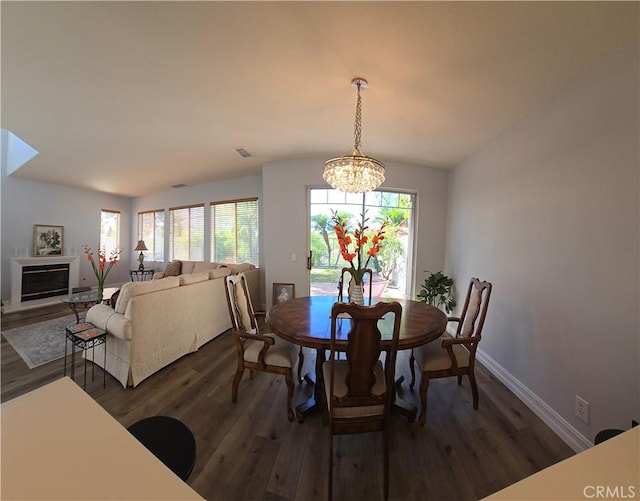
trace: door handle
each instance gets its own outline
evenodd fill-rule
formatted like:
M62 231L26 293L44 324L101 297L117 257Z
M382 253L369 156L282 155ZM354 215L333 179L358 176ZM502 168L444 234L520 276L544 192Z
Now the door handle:
M310 271L312 268L312 251L309 251L309 254L307 258L307 269Z

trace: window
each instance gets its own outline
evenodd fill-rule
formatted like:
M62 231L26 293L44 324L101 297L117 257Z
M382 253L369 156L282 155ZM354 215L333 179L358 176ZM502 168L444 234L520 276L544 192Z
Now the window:
M211 203L211 258L212 262L229 263L250 263L259 266L259 231L258 198L233 201Z
M101 210L101 225L100 242L99 246L101 250L103 248L108 259L113 251L119 247L120 223L120 211L106 210Z
M373 272L374 290L377 281L386 283L383 289L380 284L382 297L407 297L413 274L413 247L416 194L385 191L376 191L365 193L346 193L331 189L319 188L309 188L310 239L309 248L312 256L310 273L311 295L325 295L334 294L339 272L345 263L340 254L331 218L333 209L351 221L360 217L365 212L370 228L377 227L383 219L387 221L384 243L380 252L369 264Z
M147 248L150 257L149 260L161 262L164 261L164 252L165 218L164 209L148 211L138 213L138 240L143 240Z
M170 234L169 260L185 260L202 261L204 257L204 204L180 207L169 208L170 224L169 230Z

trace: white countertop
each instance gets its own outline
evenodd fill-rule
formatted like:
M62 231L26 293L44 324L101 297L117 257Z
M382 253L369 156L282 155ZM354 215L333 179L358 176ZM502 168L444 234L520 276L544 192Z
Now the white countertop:
M0 498L13 500L26 499L68 500L115 499L192 500L202 498L162 463L76 384L66 377L2 404L0 412L2 456L0 482Z
M549 467L483 499L486 500L543 500L548 501L555 500L616 499L638 499L640 495L640 425L587 450Z

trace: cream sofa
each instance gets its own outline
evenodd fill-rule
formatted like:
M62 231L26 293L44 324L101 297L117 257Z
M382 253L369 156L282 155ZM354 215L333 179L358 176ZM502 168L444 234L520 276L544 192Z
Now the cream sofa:
M181 357L196 350L231 327L224 278L231 273L244 272L253 297L259 299L259 270L251 265L237 265L217 266L213 263L205 263L196 267L194 262L184 262L183 273L178 276L158 277L150 281L124 283L114 307L100 303L88 310L86 320L107 331L106 354L106 370L116 378L124 387L137 385L146 378ZM104 345L95 348L95 363L102 366L104 362ZM199 270L206 265L207 270Z

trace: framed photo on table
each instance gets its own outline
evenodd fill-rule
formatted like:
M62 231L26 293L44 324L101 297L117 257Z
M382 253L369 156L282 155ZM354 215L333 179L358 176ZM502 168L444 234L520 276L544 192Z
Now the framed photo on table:
M62 255L63 243L63 226L53 225L44 225L34 224L33 249L33 256L36 257L41 256Z
M286 301L295 297L295 284L291 283L273 283L273 305Z

